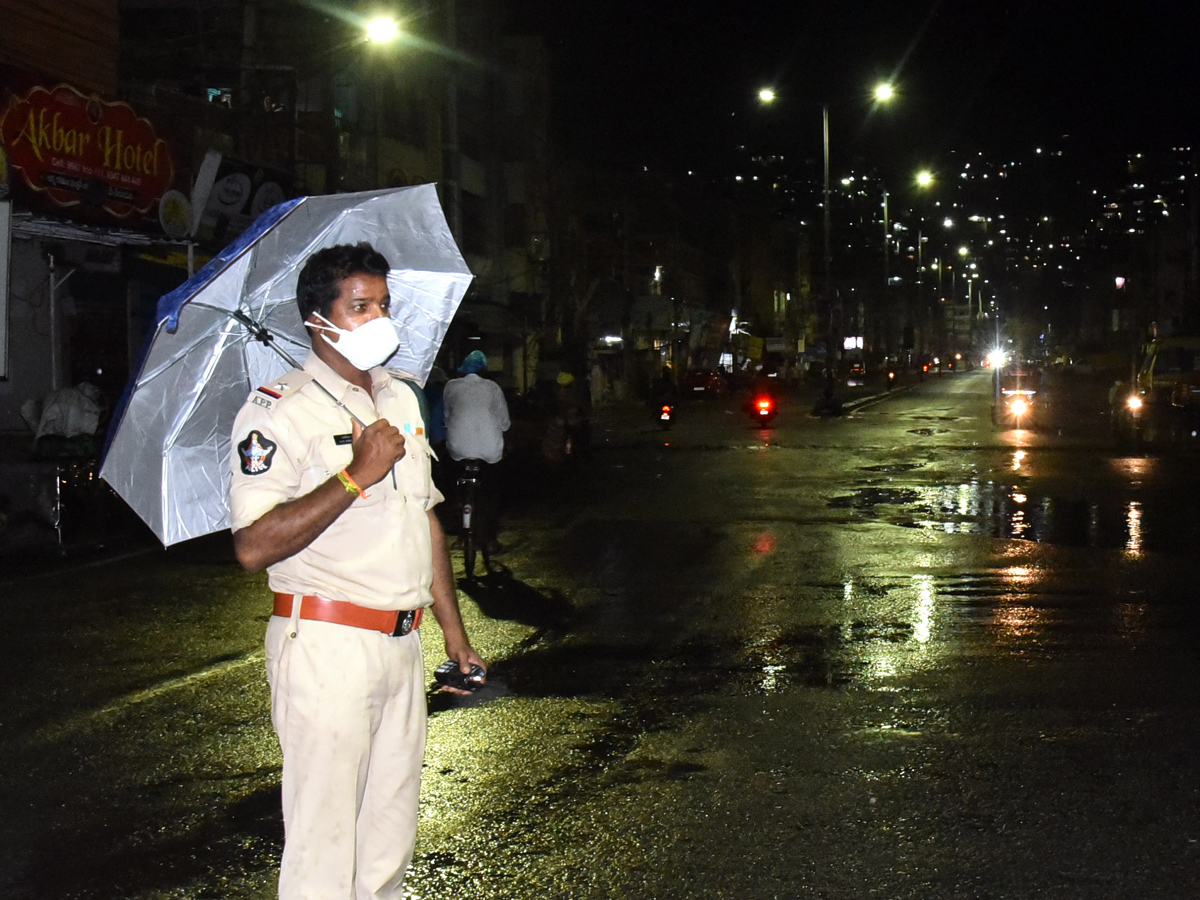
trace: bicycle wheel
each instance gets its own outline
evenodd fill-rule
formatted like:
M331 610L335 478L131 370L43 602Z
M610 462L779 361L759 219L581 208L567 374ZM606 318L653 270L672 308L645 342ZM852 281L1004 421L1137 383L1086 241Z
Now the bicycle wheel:
M477 526L477 517L475 513L475 486L473 482L466 482L463 501L462 538L464 566L464 575L469 580L473 580L477 550L476 530Z
M477 552L475 537L473 529L466 532L463 537L463 547L464 567L465 577L469 580L474 580L475 574L475 564Z

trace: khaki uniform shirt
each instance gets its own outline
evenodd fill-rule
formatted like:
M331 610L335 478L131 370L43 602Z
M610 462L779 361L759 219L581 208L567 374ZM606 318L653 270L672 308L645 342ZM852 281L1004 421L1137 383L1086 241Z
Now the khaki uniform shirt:
M269 586L277 592L315 595L381 609L411 609L431 605L432 561L431 535L427 512L444 499L431 480L430 453L418 402L412 390L379 367L371 370L374 398L342 379L313 353L302 368L252 392L236 419L233 432L231 508L233 531L248 526L281 503L305 496L352 462L352 418L313 383L317 380L367 424L384 417L404 434L406 454L383 480L372 486L304 550L269 567Z

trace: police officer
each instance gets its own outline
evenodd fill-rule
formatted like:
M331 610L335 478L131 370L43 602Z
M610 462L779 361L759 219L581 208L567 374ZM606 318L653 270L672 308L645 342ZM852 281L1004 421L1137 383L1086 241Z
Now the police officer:
M447 654L465 672L483 662L468 640L458 607L445 538L433 508L444 499L431 482L429 445L415 392L379 367L400 344L389 313L388 262L368 244L335 246L313 253L300 274L296 293L301 317L310 330L312 352L302 368L252 392L234 423L232 507L235 554L250 571L267 569L275 600L266 640L273 723L283 752L282 795L286 837L278 885L281 900L363 900L401 897L404 875L414 850L426 720L423 662L418 628L423 610L431 607L444 635Z

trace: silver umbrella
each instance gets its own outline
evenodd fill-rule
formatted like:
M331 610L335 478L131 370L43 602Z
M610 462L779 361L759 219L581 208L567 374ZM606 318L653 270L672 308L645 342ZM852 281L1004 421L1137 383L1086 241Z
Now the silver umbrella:
M273 382L293 366L285 357L305 356L311 345L294 300L299 271L312 252L327 246L368 241L388 259L392 313L403 341L387 367L424 385L450 323L472 277L452 237L432 185L382 191L300 198L274 207L186 283L158 301L158 324L114 417L100 473L167 546L229 527L229 452L233 419L253 387Z

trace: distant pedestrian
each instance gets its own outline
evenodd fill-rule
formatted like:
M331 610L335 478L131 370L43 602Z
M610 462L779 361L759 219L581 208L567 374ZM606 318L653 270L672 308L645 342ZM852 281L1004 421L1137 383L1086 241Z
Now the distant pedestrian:
M488 367L487 357L481 350L474 350L466 357L459 368L460 377L448 382L442 392L445 420L447 450L454 461L479 460L484 464L477 489L478 508L476 512L480 545L485 550L485 565L489 554L500 550L498 537L502 488L498 466L504 454L505 433L510 429L510 415L502 390L498 384L482 377Z
M580 455L586 456L590 454L590 407L589 398L581 389L574 375L567 371L561 371L556 378L555 399L555 418L562 429L565 456Z

